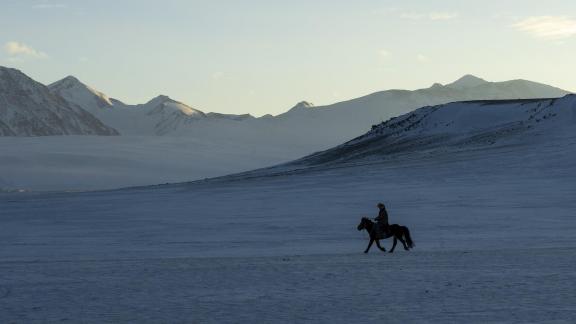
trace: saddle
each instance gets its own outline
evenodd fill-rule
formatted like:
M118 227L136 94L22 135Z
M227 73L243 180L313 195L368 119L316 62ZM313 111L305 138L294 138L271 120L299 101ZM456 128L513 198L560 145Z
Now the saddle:
M390 230L390 225L386 226L384 226L384 224L379 223L375 223L374 229L373 230L375 234L378 239L384 239L388 238L392 236L392 234Z

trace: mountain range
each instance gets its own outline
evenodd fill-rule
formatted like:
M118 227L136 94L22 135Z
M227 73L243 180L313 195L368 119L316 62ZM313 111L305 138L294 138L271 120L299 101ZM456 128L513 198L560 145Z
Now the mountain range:
M274 170L296 170L366 159L395 158L400 154L438 150L451 150L469 146L480 147L504 142L511 138L518 140L539 130L543 134L555 134L572 121L569 106L572 96L556 99L566 95L568 91L524 80L490 82L469 75L447 85L435 84L428 88L416 90L387 90L344 102L318 107L306 101L300 102L283 114L256 118L249 115L207 113L165 96L159 96L141 105L128 105L86 85L74 77L67 77L48 86L36 82L17 70L0 67L0 190L90 190L186 181L220 176L278 165ZM123 135L119 136L72 136L68 135ZM427 155L419 153L419 160ZM528 141L537 137L527 136Z
M324 149L360 135L373 125L423 106L468 100L518 99L562 97L570 92L550 86L525 80L516 80L501 82L489 82L471 75L467 75L452 83L443 85L437 83L428 88L411 91L407 90L386 90L355 99L324 106L317 106L305 101L299 103L285 113L275 116L268 115L256 118L248 114L238 115L207 113L166 96L160 95L143 104L129 105L114 99L70 76L46 86L41 85L17 70L0 67L0 134L4 136L33 136L79 134L86 135L152 135L189 136L200 139L231 138L240 141L258 141L264 137L268 140L277 141L279 145L306 143L306 147L312 149ZM58 115L60 119L49 119L45 115Z
M236 121L254 117L248 115L231 115L212 113L206 113L170 98L164 95L160 95L143 104L133 105L126 104L119 100L110 98L104 94L86 85L71 75L48 86L52 92L59 95L67 100L80 106L108 125L118 130L123 135L164 135L176 132L182 129L190 128L199 122L208 122L218 120L230 120Z
M499 160L495 152L514 157L514 152L518 152L516 159L526 158L526 163L536 158L539 162L547 154L551 154L548 158L557 160L556 164L560 171L564 169L567 159L565 154L569 153L576 137L576 94L569 94L560 98L492 100L482 100L458 102L423 107L373 126L371 130L362 135L337 146L282 164L216 178L210 181L216 182L266 178L302 174L316 174L334 169L355 168L367 165L405 165L407 174L412 167L429 164L431 160L447 160L453 162L459 156L466 156L466 159L484 159ZM532 164L522 167L533 168ZM544 147L548 153L542 153Z

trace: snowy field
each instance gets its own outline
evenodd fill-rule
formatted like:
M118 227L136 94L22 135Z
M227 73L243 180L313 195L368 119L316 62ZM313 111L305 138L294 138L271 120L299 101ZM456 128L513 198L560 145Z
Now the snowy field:
M253 323L288 322L379 323L410 322L541 322L572 323L576 321L576 199L575 137L538 144L529 143L442 153L417 152L386 160L281 173L260 173L258 177L235 177L185 184L83 193L5 193L0 195L0 322L141 322ZM376 202L386 202L392 222L409 226L417 247L408 253L398 247L394 254L383 253L374 248L364 255L368 234L355 230L361 216L376 216Z
M508 249L485 251L422 251L393 255L334 254L257 258L160 258L133 260L96 260L2 264L3 283L1 304L3 321L21 323L47 322L218 323L299 323L303 322L346 323L464 323L513 323L573 323L576 316L574 306L576 279L573 268L576 258L573 248L541 249Z

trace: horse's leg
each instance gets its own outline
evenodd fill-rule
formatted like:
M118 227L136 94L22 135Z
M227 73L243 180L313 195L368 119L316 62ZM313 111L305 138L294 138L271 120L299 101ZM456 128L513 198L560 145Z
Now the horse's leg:
M368 252L370 249L374 241L373 237L372 239L371 237L368 245L365 251L364 252L364 253L368 253Z
M377 247L381 250L381 251L386 252L386 249L380 245L380 240L376 240Z
M394 250L397 244L397 239L395 235L394 237L393 246L389 252L389 253L393 253Z
M407 252L409 249L405 241L402 237L403 236L398 236L398 238L403 245L404 248Z

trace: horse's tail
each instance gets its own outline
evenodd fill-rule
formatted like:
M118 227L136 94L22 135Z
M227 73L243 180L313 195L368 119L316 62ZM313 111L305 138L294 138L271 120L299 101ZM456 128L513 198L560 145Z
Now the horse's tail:
M403 233L407 244L409 248L413 248L415 245L415 244L411 237L410 232L408 228L409 227L403 226Z

